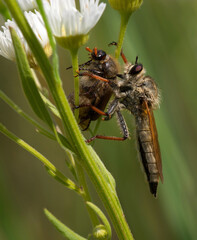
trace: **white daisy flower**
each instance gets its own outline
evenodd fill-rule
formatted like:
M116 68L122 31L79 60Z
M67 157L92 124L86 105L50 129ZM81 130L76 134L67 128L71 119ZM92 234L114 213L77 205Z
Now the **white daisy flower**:
M38 7L37 6L36 0L17 0L18 3L20 7L23 11L29 11L34 9Z
M99 4L99 0L79 0L80 6L80 12L76 8L75 0L49 0L51 1L44 0L44 8L54 35L57 39L61 45L65 45L63 42L66 38L71 37L73 42L73 37L85 35L87 40L87 35L90 30L94 27L100 18L104 11L106 4L102 3Z
M4 56L6 58L11 60L15 60L15 54L14 47L12 41L11 35L9 29L9 27L14 28L17 33L17 34L20 39L28 58L31 67L35 67L35 61L31 51L27 43L20 30L16 24L14 20L9 20L4 24L6 25L2 27L3 31L0 31L0 55ZM35 34L40 43L44 49L46 54L49 56L51 55L51 48L50 46L47 32L45 28L43 20L39 12L35 11L35 13L31 12L26 12L24 13L27 20Z

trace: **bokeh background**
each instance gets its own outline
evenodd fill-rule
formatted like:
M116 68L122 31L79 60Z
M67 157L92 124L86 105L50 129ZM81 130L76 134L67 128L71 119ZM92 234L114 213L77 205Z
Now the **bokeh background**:
M154 199L150 193L138 158L136 149L134 119L129 113L124 112L131 134L131 139L124 142L107 142L99 139L93 145L108 169L116 179L117 191L126 217L135 239L160 240L168 239L181 240L197 239L197 176L196 172L197 166L197 96L197 2L193 0L150 0L144 2L140 10L133 14L130 20L124 42L124 51L129 61L134 61L137 54L149 73L154 78L162 92L162 100L160 109L155 112L155 116L158 130L163 162L164 184L159 184L158 198ZM74 193L68 190L49 176L39 161L1 134L0 139L0 240L23 240L64 239L48 221L43 214L43 208L47 208L64 223L77 232L84 236L91 232L91 225L82 200ZM10 130L36 148L46 156L68 176L72 178L65 164L65 155L58 145L35 132L35 129L8 107L4 102L0 101L0 119ZM115 49L106 45L112 41L117 41L120 22L120 16L108 5L103 17L91 33L90 39L87 45L91 48L95 46L113 54ZM0 57L0 79L1 89L24 110L32 116L36 118L23 94L15 63ZM69 53L60 48L61 74L65 91L68 95L73 89L72 71L66 70L71 64ZM99 134L112 135L120 135L115 118L114 119L109 122L102 122L99 129ZM82 63L87 60L87 52L82 48L79 53L79 61ZM94 201L103 209L95 191L89 182ZM117 239L114 232L113 239Z

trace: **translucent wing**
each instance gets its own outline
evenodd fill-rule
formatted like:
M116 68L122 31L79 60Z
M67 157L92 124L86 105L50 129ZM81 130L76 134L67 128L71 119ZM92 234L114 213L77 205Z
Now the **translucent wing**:
M162 184L163 182L163 178L162 167L162 163L160 150L160 146L159 146L157 130L153 113L153 111L150 107L149 109L147 102L144 102L144 103L149 120L151 133L153 145L154 154L155 156L156 162L160 177Z

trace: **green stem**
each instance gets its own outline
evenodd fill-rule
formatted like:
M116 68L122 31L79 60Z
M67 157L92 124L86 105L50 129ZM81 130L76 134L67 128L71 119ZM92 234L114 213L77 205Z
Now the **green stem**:
M91 202L91 198L86 181L84 172L83 168L78 159L75 158L76 169L77 171L78 183L83 189L83 193L82 197L83 197L85 203L87 202ZM97 216L93 210L91 209L85 204L91 220L93 227L94 227L100 224L100 221L99 221Z
M78 70L78 49L73 49L69 52L71 52L72 62L73 73L74 81L74 90L75 102L75 106L79 106L79 84L80 84L79 80L79 76L76 76L76 74ZM87 201L91 202L91 198L89 192L86 182L84 171L80 163L79 161L78 163L78 159L74 158L77 160L75 161L77 173L79 185L82 187L84 192L83 196L82 196L85 202ZM88 208L87 205L86 205L91 221L94 227L100 223L96 215L92 209ZM79 113L79 109L76 109L75 112L75 118L78 119Z
M128 22L131 15L132 14L121 13L120 11L121 19L121 23L118 42L117 48L115 54L115 58L118 59L120 55L122 48L124 38Z
M73 190L78 193L82 194L82 192L80 188L76 186L76 184L72 181L64 176L51 162L35 149L21 139L19 138L8 130L4 125L0 123L0 132L1 132L12 140L23 148L29 152L37 158L50 170L65 184L68 188Z
M93 132L93 136L95 136L101 123L102 119L101 117L97 120L96 125Z
M79 80L79 76L77 74L78 69L79 71L78 62L78 49L72 49L71 51L70 49L72 60L72 65L74 81L74 92L75 102L75 106L79 106L79 86L80 88L79 84L80 84ZM79 109L75 109L75 118L78 119L79 113Z

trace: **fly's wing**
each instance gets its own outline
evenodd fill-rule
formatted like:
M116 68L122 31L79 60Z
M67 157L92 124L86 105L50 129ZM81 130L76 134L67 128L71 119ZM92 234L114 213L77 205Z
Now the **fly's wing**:
M153 145L154 153L156 161L156 163L159 173L160 178L162 183L163 183L163 179L162 166L161 154L158 140L157 127L156 129L155 119L153 114L153 110L150 108L148 106L147 102L144 102L144 107L145 105L147 115L148 115L150 126L151 133Z

